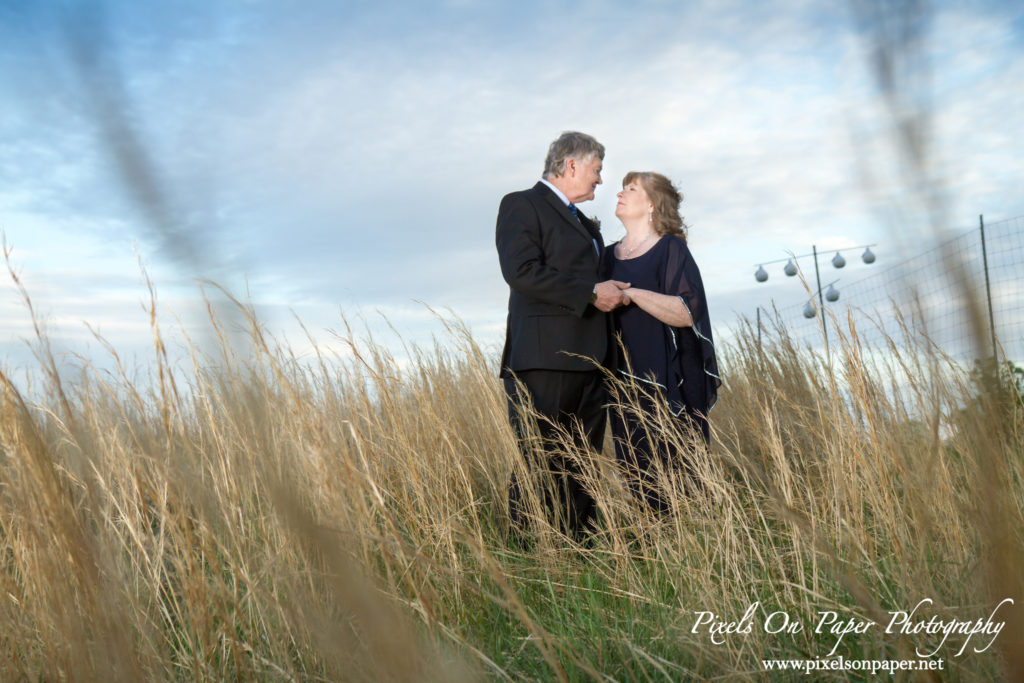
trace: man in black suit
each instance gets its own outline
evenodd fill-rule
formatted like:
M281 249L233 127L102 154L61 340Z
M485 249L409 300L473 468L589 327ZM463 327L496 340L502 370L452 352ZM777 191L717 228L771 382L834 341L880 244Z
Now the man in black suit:
M595 502L580 480L578 466L567 458L557 442L557 426L570 430L581 447L600 453L603 443L606 420L603 374L597 366L613 355L607 312L626 302L621 291L630 285L613 281L598 282L603 241L597 225L576 209L576 203L593 199L596 186L601 183L604 147L591 136L576 132L565 132L549 146L543 179L530 189L505 195L497 216L496 243L503 276L510 288L507 328L500 369L509 403L509 417L528 463L551 476L542 495L549 514L566 531L578 539L592 520ZM543 453L535 455L526 440L530 425L524 424L520 404L525 398L542 417L536 426L543 440ZM524 523L522 484L513 473L509 495L512 524L521 529ZM517 390L517 379L525 389L525 396Z

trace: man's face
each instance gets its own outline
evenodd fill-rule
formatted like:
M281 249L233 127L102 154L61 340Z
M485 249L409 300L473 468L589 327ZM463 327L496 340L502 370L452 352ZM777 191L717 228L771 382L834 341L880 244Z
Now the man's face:
M586 160L567 159L565 176L568 181L569 191L565 192L568 199L574 204L593 199L596 186L602 183L601 174L603 162L600 158L594 156Z

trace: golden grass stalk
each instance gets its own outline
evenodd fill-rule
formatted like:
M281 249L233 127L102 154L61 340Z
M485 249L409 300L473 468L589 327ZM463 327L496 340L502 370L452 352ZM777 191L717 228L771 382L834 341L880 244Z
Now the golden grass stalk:
M750 332L721 353L726 386L712 416L713 444L707 451L662 411L644 416L650 434L696 456L694 473L658 472L672 511L659 517L635 500L619 475L609 442L601 455L576 452L566 433L563 446L584 470L602 513L594 544L581 548L547 522L537 495L527 496L538 540L530 551L507 546L507 480L513 468L529 476L507 422L505 399L491 361L457 320L442 317L451 338L429 350L407 346L404 358L345 327L337 337L351 352L345 359L320 346L304 360L266 334L248 306L234 302L249 326L250 346L243 354L222 340L209 354L192 345L187 370L168 359L151 297L156 363L148 381L134 383L118 361L112 374L83 363L75 383L59 379L55 370L43 400L32 404L5 372L0 417L0 679L448 680L479 677L544 678L759 676L762 657L824 656L834 645L827 634L753 634L715 646L692 628L696 610L737 618L754 602L760 619L777 610L813 626L824 609L877 620L931 597L935 614L964 617L988 614L995 595L1013 596L1013 575L978 573L979 556L1009 570L1021 547L1021 404L982 390L956 362L918 344L919 333L905 323L903 337L870 348L852 318L837 328L830 362L799 346L779 323L764 348ZM938 646L929 636L886 635L877 631L840 644L847 657L888 658ZM996 675L1003 660L989 653L948 658L953 676L975 681ZM619 382L615 399L624 410L635 405L640 386ZM699 477L704 488L697 494L684 477Z

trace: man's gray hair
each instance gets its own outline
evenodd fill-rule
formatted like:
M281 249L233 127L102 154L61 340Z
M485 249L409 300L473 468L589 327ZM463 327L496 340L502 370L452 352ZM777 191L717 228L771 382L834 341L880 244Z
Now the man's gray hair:
M591 136L586 134L574 131L568 131L563 133L550 145L545 162L544 178L557 177L564 175L567 160L571 158L581 161L586 161L596 157L603 160L605 151L604 146Z

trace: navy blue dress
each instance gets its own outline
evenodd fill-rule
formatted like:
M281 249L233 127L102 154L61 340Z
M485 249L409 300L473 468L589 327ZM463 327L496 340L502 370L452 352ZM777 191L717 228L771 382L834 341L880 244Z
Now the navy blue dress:
M705 293L699 270L683 238L667 234L645 253L635 258L622 260L615 257L615 244L606 248L603 261L604 273L608 278L630 283L634 287L680 297L688 310L694 323L692 327L674 327L663 323L634 304L616 309L612 314L615 332L621 336L617 369L620 379L634 381L641 390L636 397L612 394L612 401L626 407L612 406L611 419L617 459L622 465L634 491L654 507L663 510L667 506L653 486L652 465L656 458L664 466L688 469L689 454L673 452L670 441L643 425L637 414L669 414L685 428L693 429L702 435L705 443L709 442L708 413L715 403L720 384Z

